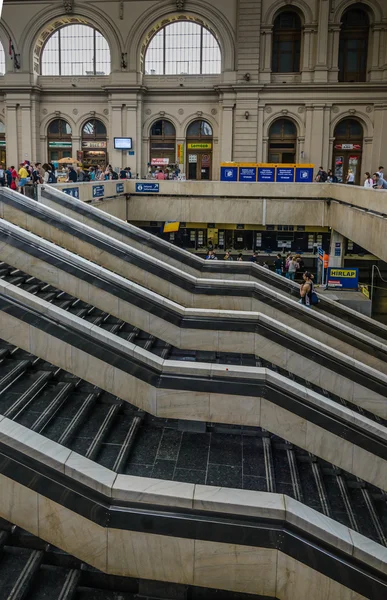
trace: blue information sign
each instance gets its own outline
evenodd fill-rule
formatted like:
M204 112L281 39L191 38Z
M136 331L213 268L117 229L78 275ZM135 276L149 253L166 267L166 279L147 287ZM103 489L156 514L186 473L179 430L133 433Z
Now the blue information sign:
M294 182L295 172L295 168L293 167L277 167L276 172L276 182Z
M154 193L158 193L160 190L160 184L158 183L136 183L136 192L139 193L145 193L149 192Z
M72 188L63 188L63 192L77 199L79 199L79 189L78 187L74 187Z
M92 189L92 194L93 198L99 197L103 197L104 195L104 186L102 185L94 185Z
M328 287L332 288L353 289L357 289L359 281L359 269L357 268L350 269L342 268L342 269L330 267L328 270Z
M258 170L258 181L261 182L274 182L275 180L275 167L259 167Z
M119 194L124 193L124 183L117 183L116 186L116 193Z
M301 183L312 183L313 181L313 168L305 167L306 168L298 167L296 169L296 182Z
M238 178L238 167L231 166L229 167L221 167L221 181L237 182Z
M239 172L239 181L250 182L256 182L257 180L257 168L255 167L240 167Z

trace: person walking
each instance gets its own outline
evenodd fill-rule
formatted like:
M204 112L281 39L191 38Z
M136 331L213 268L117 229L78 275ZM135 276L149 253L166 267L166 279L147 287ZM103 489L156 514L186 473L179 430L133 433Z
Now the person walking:
M18 187L18 191L23 194L26 193L24 189L26 184L29 177L29 173L25 165L25 163L21 163L20 162L18 175L19 179Z
M314 299L318 301L317 296L314 291L313 277L310 272L306 271L303 275L303 282L300 287L300 299L299 303L310 308L314 303L318 303Z

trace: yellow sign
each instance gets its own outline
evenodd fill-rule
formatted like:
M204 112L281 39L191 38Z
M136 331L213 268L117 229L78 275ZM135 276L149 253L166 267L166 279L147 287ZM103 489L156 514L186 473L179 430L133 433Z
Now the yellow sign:
M183 143L179 143L177 146L177 150L178 164L184 164L184 145Z
M188 143L188 149L191 150L211 150L212 148L212 143L208 142L191 142L193 143Z
M330 277L335 278L333 277L341 278L354 279L358 276L356 270L345 270L331 269L330 273Z
M361 290L364 295L369 299L370 299L370 292L368 287L366 286L361 286Z

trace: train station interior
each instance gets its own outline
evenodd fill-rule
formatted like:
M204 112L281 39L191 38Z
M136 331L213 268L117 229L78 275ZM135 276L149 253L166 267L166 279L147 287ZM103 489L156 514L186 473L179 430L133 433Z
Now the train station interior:
M85 0L3 0L0 29L0 600L383 600L387 599L387 192L380 184L387 157L387 3L383 0ZM55 172L55 180L23 178L22 168ZM365 187L366 172L378 177Z

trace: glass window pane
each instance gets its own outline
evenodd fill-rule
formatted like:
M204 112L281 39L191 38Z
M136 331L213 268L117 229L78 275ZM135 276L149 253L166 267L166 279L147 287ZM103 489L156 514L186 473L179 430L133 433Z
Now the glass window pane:
M162 136L163 128L163 121L161 120L159 120L152 125L151 132L151 136Z
M5 54L4 49L0 41L0 75L4 75L5 73Z
M213 135L212 129L209 123L205 121L202 121L201 127L201 131L202 135L211 136Z
M164 121L164 135L167 136L175 136L175 129L174 125L170 122L168 121Z
M100 33L93 28L86 25L76 24L63 27L52 35L48 40L42 53L41 70L42 75L58 75L71 76L94 75L106 75L110 74L111 62L110 49L106 40Z
M49 134L59 134L60 122L60 120L59 119L55 119L49 126L48 131Z
M0 135L4 135L5 133L5 125L1 120L0 122Z
M219 45L212 33L200 25L190 21L179 21L168 25L153 37L147 49L145 59L145 73L157 75L161 74L180 75L198 74L202 73L209 74L216 74L221 72L221 54Z

